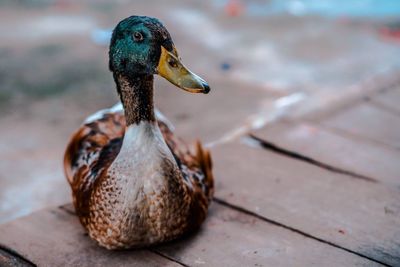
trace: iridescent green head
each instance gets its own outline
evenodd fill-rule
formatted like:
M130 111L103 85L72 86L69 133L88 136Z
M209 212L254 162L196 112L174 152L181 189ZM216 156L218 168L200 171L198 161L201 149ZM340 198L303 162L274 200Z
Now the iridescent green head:
M161 46L163 46L169 51L173 52L173 44L170 35L158 19L141 16L132 16L120 22L113 31L109 52L110 60L110 68L113 72L117 72L123 74L134 74L138 75L147 74L157 74L156 70L161 52Z
M187 91L198 93L208 93L210 89L207 83L198 76L188 70L181 62L170 35L161 22L157 19L144 16L131 16L119 22L113 32L110 45L109 54L109 69L113 72L114 77L121 76L128 78L141 76L158 74L168 80L175 85Z

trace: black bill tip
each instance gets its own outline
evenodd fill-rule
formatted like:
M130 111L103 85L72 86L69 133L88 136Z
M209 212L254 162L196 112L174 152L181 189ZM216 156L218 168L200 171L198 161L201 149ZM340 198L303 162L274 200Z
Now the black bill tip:
M203 89L204 87L203 92L204 94L208 94L210 91L210 86L206 83L202 83Z

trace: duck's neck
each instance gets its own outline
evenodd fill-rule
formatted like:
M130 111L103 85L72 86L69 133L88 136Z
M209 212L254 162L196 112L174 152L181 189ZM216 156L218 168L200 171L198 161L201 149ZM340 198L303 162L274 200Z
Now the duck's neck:
M141 122L155 122L154 108L153 99L153 75L141 75L143 76L127 77L121 76L115 77L116 79L117 87L124 109L127 127L131 125L138 124Z
M143 181L143 179L153 179L155 174L158 177L164 177L163 174L177 169L177 165L173 156L167 145L155 119L153 100L153 76L145 76L135 79L127 79L123 77L116 78L118 89L125 113L126 121L126 127L121 148L117 156L110 167L110 174L132 183ZM137 193L126 196L125 202L130 202L126 200L138 195ZM126 188L136 188L130 185ZM165 166L167 161L168 167Z

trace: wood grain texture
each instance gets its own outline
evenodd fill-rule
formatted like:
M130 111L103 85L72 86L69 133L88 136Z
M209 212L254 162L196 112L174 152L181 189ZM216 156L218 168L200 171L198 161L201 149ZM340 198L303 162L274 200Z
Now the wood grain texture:
M58 208L54 208L47 210L39 211L29 216L4 224L0 226L0 244L7 247L11 248L27 259L40 266L180 266L180 265L146 250L126 251L109 251L100 247L86 235L76 216Z
M366 259L303 236L299 234L256 218L218 204L214 202L211 208L210 215L201 231L197 234L178 242L174 242L156 249L160 252L176 259L190 266L380 266Z
M29 262L18 255L17 255L14 253L12 253L4 248L1 248L0 246L0 266L5 267L30 267L35 266Z
M40 266L180 266L177 262L167 260L156 254L161 254L190 266L381 266L375 262L317 241L250 215L243 213L215 202L211 207L209 218L199 232L180 240L168 243L151 249L157 253L151 253L147 250L109 251L99 247L85 235L74 214L74 209L71 204L58 208L40 211L34 214L16 221L0 226L1 243L11 246L36 263Z
M255 148L240 144L230 144L215 148L212 151L215 160L216 196L225 201L244 208L259 215L324 240L382 262L395 265L400 263L400 196L399 191L389 189L382 185L334 173L307 163L271 152L261 148Z
M400 185L400 166L399 161L400 155L399 151L375 144L352 138L347 138L315 124L304 122L291 123L285 122L281 122L253 132L253 134L259 138L273 143L278 146L311 158L338 168L372 178L383 183L398 186Z
M371 100L374 104L375 103L379 104L400 114L400 86L397 86L397 87L393 89L374 96Z
M374 105L365 102L348 109L325 119L319 122L322 124L332 128L341 130L351 134L369 139L379 143L382 143L395 148L400 148L400 116Z

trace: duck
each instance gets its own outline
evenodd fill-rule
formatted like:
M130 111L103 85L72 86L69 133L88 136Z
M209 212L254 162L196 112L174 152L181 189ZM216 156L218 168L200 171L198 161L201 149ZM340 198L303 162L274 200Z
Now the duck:
M101 110L88 117L70 139L64 155L64 172L72 191L73 204L78 218L90 237L101 246L111 250L147 247L153 245L173 240L198 230L205 219L214 193L214 182L210 152L198 140L192 147L176 135L172 125L165 116L154 107L153 98L154 75L159 75L186 92L207 94L211 90L207 82L184 66L168 31L158 19L145 16L131 16L118 23L112 33L109 49L109 68L113 76L120 102L112 108Z

